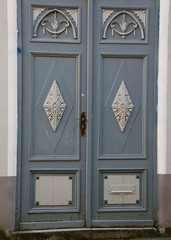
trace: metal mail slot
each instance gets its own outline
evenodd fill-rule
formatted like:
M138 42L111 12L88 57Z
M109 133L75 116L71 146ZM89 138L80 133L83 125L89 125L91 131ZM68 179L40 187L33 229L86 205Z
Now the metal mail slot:
M108 186L109 188L109 194L135 194L136 187L135 185L127 184L113 184Z
M141 179L137 178L136 174L113 174L111 175L107 175L105 179L104 180L104 199L105 203L110 204L136 204L140 199L140 180Z

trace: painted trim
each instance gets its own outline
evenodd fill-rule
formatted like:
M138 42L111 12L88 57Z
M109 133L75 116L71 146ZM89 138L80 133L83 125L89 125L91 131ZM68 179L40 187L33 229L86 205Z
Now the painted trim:
M22 120L22 53L22 36L21 32L22 32L21 12L21 0L16 0L17 2L17 30L18 30L17 47L18 52L17 59L17 89L18 93L17 97L18 115L18 126L17 145L17 173L16 192L16 209L15 224L17 230L18 226L18 223L20 223L21 215L21 140Z
M160 7L160 1L162 0L156 0L156 12L155 19L156 17L155 30L156 28L155 35L155 40L154 59L154 90L155 88L154 97L154 103L153 107L154 107L153 113L154 111L153 124L153 136L154 140L153 147L153 190L154 188L153 197L153 202L154 206L153 211L153 218L155 226L157 226L158 216L158 190L156 186L157 186L157 173L158 155L158 151L157 153L158 147L158 134L157 130L158 124L158 114L157 110L158 100L158 76L159 64L158 60L159 54L159 27Z
M146 219L148 220L109 220L111 221L105 220L93 220L92 223L92 227L121 227L125 225L127 226L140 227L138 226L149 227L153 227L154 225L154 221L152 220Z
M49 229L64 228L68 228L68 226L71 228L80 228L84 227L85 224L83 220L78 220L80 221L65 221L57 222L59 221L53 222L29 222L23 223L19 226L21 226L21 230L30 230L35 229L33 230L44 229Z
M93 19L93 1L89 0L88 1L88 21L87 25L89 30L87 34L87 85L87 129L86 150L86 227L91 227L91 198L92 190L91 192L92 177L91 173L92 155L92 100L93 102L92 93L93 73L93 60L92 56L93 52L93 23L92 25Z
M47 229L37 230L29 230L23 231L21 232L17 231L13 233L14 235L17 234L31 234L36 233L52 233L69 232L76 232L87 231L85 232L91 231L93 232L98 231L96 232L103 231L114 231L112 232L119 231L134 231L139 230L137 231L142 231L146 230L146 231L150 230L156 232L157 230L158 229L151 227L137 228L121 228L117 227L111 228L105 228L105 230L102 226L102 228L97 227L99 228L74 228L58 229L53 229L45 230Z

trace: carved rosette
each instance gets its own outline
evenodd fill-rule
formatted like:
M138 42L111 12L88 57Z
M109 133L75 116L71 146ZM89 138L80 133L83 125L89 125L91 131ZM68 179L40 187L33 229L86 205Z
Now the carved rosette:
M111 106L112 110L120 128L120 131L123 133L127 123L130 117L133 110L134 106L128 92L126 87L124 83L124 81L122 81L122 82L117 93Z
M66 105L59 89L57 84L55 80L54 81L47 96L45 101L43 105L43 107L47 116L53 130L55 132L59 123L66 108Z

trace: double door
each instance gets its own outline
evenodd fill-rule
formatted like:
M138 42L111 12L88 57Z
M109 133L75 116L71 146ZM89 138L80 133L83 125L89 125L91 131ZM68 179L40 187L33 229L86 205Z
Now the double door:
M155 86L156 10L156 0L93 0L49 0L21 0L21 6L22 74L21 81L22 85L21 138L21 160L20 185L21 189L20 206L20 220L21 229L34 229L84 227L153 226L156 219L155 212L155 175L156 152L155 93Z

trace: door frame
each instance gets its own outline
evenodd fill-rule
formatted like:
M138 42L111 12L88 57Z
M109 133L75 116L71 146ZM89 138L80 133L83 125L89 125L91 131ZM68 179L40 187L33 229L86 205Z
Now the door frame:
M158 67L159 51L159 26L160 20L159 22L160 14L160 0L156 0L156 10L155 17L156 21L155 26L155 40L154 59L154 98L153 102L154 102L153 106L154 110L153 137L154 141L153 154L153 183L152 183L154 187L153 200L153 213L154 223L154 227L158 227L158 189L157 170L157 162L158 158L157 153L157 135L158 117L158 113L157 109L158 103L158 73L159 65Z
M93 0L87 0L87 10L88 14L87 19L87 27L89 30L87 33L87 126L86 149L86 200L85 215L86 227L89 228L91 227L91 183L92 177L91 173L92 155L92 130L93 126L92 121L92 112L93 93L92 89L93 75L93 26ZM17 48L17 84L18 82L17 91L18 119L17 124L18 124L17 135L17 171L16 194L16 208L15 227L16 231L20 229L21 202L21 174L22 158L21 154L22 150L22 106L23 108L22 99L22 40L22 23L21 19L22 9L22 0L17 0L17 27L18 31ZM156 0L156 13L155 36L154 64L154 95L153 104L155 116L154 115L153 132L153 139L154 143L153 150L153 186L155 186L157 182L157 123L158 117L157 113L158 93L157 95L158 89L157 83L158 71L158 59L159 37L159 20L160 0ZM158 217L157 210L158 205L157 194L157 187L154 187L153 200L153 219L155 223L155 226L157 226Z

